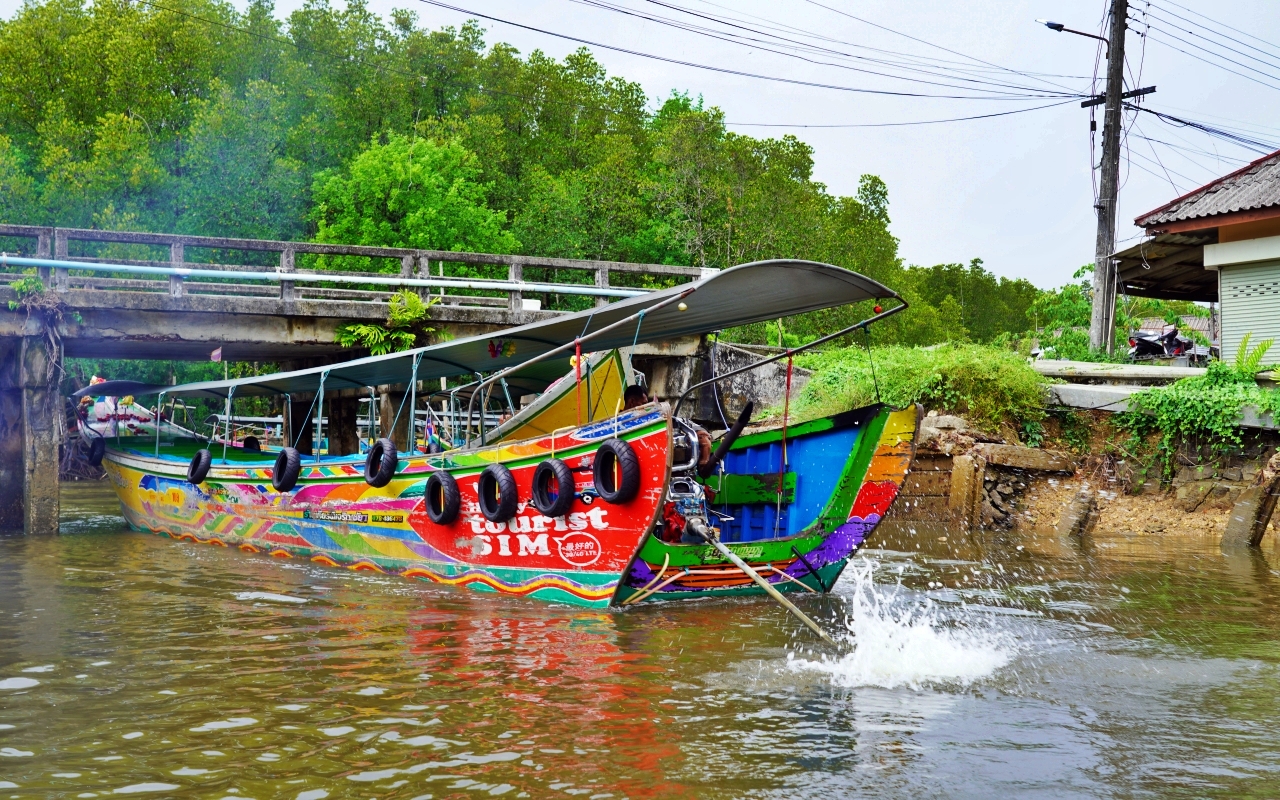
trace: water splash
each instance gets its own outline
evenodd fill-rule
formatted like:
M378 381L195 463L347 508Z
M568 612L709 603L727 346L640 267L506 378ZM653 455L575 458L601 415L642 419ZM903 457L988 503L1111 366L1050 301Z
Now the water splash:
M968 685L989 676L1010 662L1018 649L1012 636L996 628L990 619L964 613L963 608L944 606L901 587L878 584L873 579L880 562L865 558L854 560L846 573L844 594L849 601L848 634L843 637L852 650L838 656L823 656L815 660L788 655L788 667L793 670L813 670L828 674L833 684L843 687L919 688L926 685Z

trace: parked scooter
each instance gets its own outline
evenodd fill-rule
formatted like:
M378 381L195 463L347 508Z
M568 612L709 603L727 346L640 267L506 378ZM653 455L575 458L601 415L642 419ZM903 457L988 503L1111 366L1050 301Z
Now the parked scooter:
M1208 348L1196 345L1190 338L1180 335L1178 327L1174 326L1169 330L1159 333L1144 331L1132 331L1129 338L1129 357L1131 361L1162 359L1172 359L1184 357L1190 362L1205 360L1209 357Z

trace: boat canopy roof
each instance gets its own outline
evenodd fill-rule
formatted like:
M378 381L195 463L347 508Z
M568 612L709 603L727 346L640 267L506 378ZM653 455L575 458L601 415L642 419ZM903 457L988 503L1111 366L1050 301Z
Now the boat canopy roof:
M322 382L327 390L409 383L417 359L416 380L494 373L541 355L684 292L691 292L681 304L671 303L640 318L635 326L623 325L587 342L589 351L601 351L739 326L874 299L900 299L896 292L865 276L828 264L797 260L769 260L734 266L688 284L680 285L591 309L485 335L474 336L380 356L371 356L322 367L244 378L166 386L131 386L131 394L164 394L169 397L225 398L234 388L234 396L308 393L317 391ZM505 379L511 390L539 392L570 369L568 355L536 362ZM76 393L99 395L108 393L100 383Z

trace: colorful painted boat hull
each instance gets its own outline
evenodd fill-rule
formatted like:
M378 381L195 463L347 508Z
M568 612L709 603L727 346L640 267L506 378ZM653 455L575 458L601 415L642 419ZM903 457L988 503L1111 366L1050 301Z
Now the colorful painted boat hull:
M762 593L760 588L710 546L667 543L654 534L670 476L671 427L649 406L552 437L500 443L487 449L402 458L392 483L377 489L363 481L363 463L350 456L306 463L297 488L284 494L271 489L271 464L249 452L232 452L230 464L216 464L200 487L185 480L188 457L179 451L157 458L145 439L136 448L109 448L103 464L120 497L125 518L132 527L173 537L347 568L393 574L477 590L594 607L649 601ZM894 501L912 458L918 411L873 407L795 426L787 435L787 469L781 469L782 438L778 431L742 436L725 461L729 472L747 480L722 486L716 506L740 523L723 525L722 538L733 552L761 571L780 591L827 591ZM475 482L486 465L499 462L511 469L522 501L530 497L533 470L552 456L564 460L574 473L576 496L570 512L559 518L543 517L526 501L507 522L493 523L480 515ZM641 489L630 502L610 506L596 495L590 466L599 444L615 436L629 442L640 460ZM427 480L434 470L446 470L457 479L464 503L457 520L445 526L432 523L422 497ZM776 493L780 472L785 504L769 503ZM756 525L751 516L769 512L773 519Z
M806 423L788 432L786 466L783 470L783 439L779 430L739 438L725 461L726 471L744 478L739 485L721 487L730 502L712 505L734 521L722 524L721 541L782 591L829 591L856 550L863 544L895 500L912 461L919 409L893 410L877 406ZM750 578L709 545L670 543L653 534L646 538L618 594L619 604L688 598L692 596L726 596L763 593ZM766 519L764 526L753 525L752 515ZM777 503L779 484L786 503Z
M188 483L182 454L156 458L141 441L138 450L109 448L103 464L120 497L125 518L135 529L282 557L300 557L333 566L395 574L484 591L589 606L609 605L641 541L652 527L668 478L670 424L650 407L553 437L498 444L488 449L403 458L390 485L377 489L364 482L362 461L337 458L304 465L298 487L287 493L274 492L270 483L270 464L240 452L232 464L215 464L202 486ZM500 524L481 517L474 482L490 463L502 463L513 472L522 499L528 499L534 468L553 454L574 470L576 496L569 514L553 520L522 502L514 518ZM612 506L595 495L590 463L600 443L613 436L628 441L640 461L641 489L632 500ZM436 469L446 469L457 479L463 500L459 516L451 525L435 525L425 513L423 493L428 476Z

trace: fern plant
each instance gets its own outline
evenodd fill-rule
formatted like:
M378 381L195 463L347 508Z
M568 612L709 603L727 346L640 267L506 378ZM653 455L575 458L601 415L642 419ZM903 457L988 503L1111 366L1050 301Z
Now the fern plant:
M430 333L435 329L420 325L428 316L430 307L438 303L439 299L435 297L426 302L417 293L405 290L394 293L388 300L388 317L385 325L365 323L351 323L338 328L334 337L343 347L355 347L369 350L372 355L380 355L410 349L415 345L418 335Z
M1260 342L1250 351L1249 347L1252 334L1246 332L1236 353L1234 367L1237 372L1251 377L1270 368L1263 366L1262 360L1273 344L1274 339L1267 339Z

